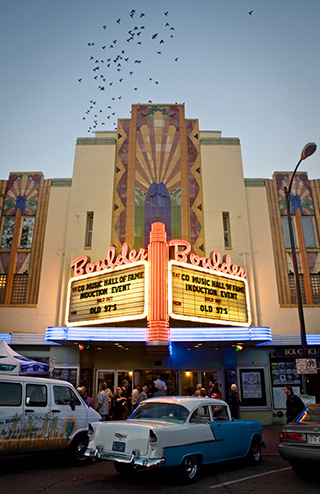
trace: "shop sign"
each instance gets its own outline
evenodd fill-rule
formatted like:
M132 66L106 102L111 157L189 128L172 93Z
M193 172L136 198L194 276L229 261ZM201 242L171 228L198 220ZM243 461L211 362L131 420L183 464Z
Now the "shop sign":
M241 326L249 327L251 323L251 319L249 302L248 285L246 279L216 271L211 271L207 269L181 262L169 261L169 314L172 318L204 323L224 325Z
M142 319L147 316L148 272L148 263L144 261L139 261L135 263L131 263L126 266L119 266L109 269L74 277L69 280L66 314L66 325L71 326L88 325L108 323L112 323L131 320Z
M317 363L316 359L312 358L304 358L300 359L296 359L296 365L298 374L317 374Z
M302 347L277 347L277 356L280 357L289 357L296 358L303 357L303 351ZM307 349L308 353L308 357L319 357L320 355L320 346L318 347L309 347L309 345Z

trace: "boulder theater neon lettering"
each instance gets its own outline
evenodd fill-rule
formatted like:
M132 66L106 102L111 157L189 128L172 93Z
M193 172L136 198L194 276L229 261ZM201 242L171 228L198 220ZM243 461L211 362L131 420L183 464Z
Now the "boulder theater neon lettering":
M168 246L173 248L173 260L184 263L189 262L193 265L243 278L247 278L243 267L236 264L232 264L231 257L228 253L222 263L220 252L216 250L213 251L212 258L201 257L191 252L192 247L189 242L182 240L169 240ZM79 256L72 261L71 268L74 268L74 277L92 273L91 272L104 270L120 266L125 264L134 263L141 260L148 260L148 249L140 248L138 252L134 249L128 251L128 244L125 242L122 246L121 253L116 256L116 250L113 246L108 249L106 258L97 261L93 263L89 261L86 255Z

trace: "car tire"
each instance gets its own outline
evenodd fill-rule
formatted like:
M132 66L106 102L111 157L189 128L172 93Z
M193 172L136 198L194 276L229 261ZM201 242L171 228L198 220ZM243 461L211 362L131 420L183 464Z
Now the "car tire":
M294 462L290 462L290 464L294 472L298 477L302 477L306 476L308 472L308 468L306 464L303 464Z
M85 456L84 454L87 448L88 444L88 439L87 435L80 435L75 437L72 442L68 449L67 454L70 462L74 465L78 466L86 464L92 460L90 458Z
M137 469L134 465L125 463L118 462L114 462L114 466L116 470L119 474L130 476L134 475L137 471Z
M253 438L251 444L249 452L247 456L247 458L250 464L255 465L259 464L261 460L261 446L260 442L258 438Z
M189 455L184 458L179 468L180 472L180 476L184 482L185 483L191 483L198 479L200 471L201 463L199 457L196 455Z

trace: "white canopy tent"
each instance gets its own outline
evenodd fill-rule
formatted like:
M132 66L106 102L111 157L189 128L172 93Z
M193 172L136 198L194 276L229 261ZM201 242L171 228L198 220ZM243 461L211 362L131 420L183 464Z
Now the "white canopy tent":
M38 362L23 356L14 351L6 342L4 339L0 343L0 375L6 374L9 375L29 375L40 376L49 375L49 364L45 363Z

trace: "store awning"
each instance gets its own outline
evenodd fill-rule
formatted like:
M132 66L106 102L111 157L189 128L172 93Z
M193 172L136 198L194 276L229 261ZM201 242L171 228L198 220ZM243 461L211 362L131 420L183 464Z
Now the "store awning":
M29 375L40 376L49 375L49 364L38 362L23 356L14 351L6 342L4 339L0 341L0 374L15 375Z

